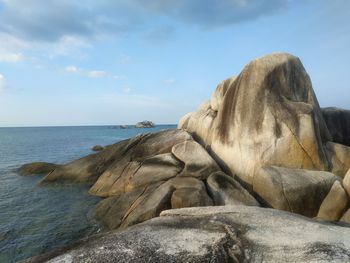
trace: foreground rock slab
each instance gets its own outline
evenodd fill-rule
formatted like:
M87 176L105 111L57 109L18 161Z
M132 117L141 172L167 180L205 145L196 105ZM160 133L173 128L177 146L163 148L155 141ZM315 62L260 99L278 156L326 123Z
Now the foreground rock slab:
M350 227L321 223L301 216L278 210L245 206L222 206L218 207L186 208L163 211L160 217L129 228L123 231L116 231L86 239L72 246L30 259L23 262L32 263L49 262L53 263L64 262L182 262L350 262Z

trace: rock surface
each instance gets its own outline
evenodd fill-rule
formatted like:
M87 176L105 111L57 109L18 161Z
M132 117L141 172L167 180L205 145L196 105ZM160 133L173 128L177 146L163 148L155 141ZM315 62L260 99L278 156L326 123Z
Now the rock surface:
M59 167L59 165L51 163L41 162L33 162L35 163L31 163L23 165L18 169L18 173L21 175L26 175L43 174L47 174Z
M226 80L219 84L210 101L202 104L196 112L185 116L179 123L178 127L187 130L209 150L221 166L226 168L232 175L236 175L247 184L251 185L256 172L263 166L280 166L290 168L316 170L332 171L333 155L337 153L325 147L326 143L332 140L313 90L310 79L299 59L286 53L276 53L255 60L249 63L238 76ZM342 168L337 168L337 175L344 176L348 164L342 162ZM346 152L346 158L350 160L350 153Z
M350 169L349 169L343 180L343 186L347 193L350 198Z
M103 150L104 148L104 147L100 145L96 145L92 147L91 150L94 151L98 152Z
M215 205L241 205L260 206L260 205L253 196L236 181L236 180L222 172L217 172L210 175L207 181L208 190L214 201Z
M281 211L248 206L225 206L219 207L193 208L169 210L162 213L160 218L156 218L123 231L116 231L92 237L76 244L50 253L29 259L23 262L30 263L49 262L53 263L64 262L131 262L135 263L142 262L218 262L350 262L350 228L318 222L311 219Z
M273 166L259 169L253 179L253 191L258 194L265 203L266 204L273 208L292 212L311 217L315 217L323 200L327 195L335 181L341 179L336 176L328 172L303 170L304 169L293 169Z
M328 221L336 221L340 219L346 210L349 202L347 193L346 192L339 181L335 181L331 189L326 197L322 203L319 210L317 217Z
M89 189L90 194L106 198L97 205L95 212L96 217L100 220L110 229L123 228L158 216L160 212L166 209L196 206L209 206L214 204L207 190L206 183L207 178L213 173L220 171L220 168L207 152L199 143L195 142L190 134L181 130L165 130L160 132L140 135L106 147L101 151L58 167L44 178L41 183L69 181L89 183L93 186ZM251 202L257 202L251 196Z
M327 125L328 129L330 132L333 138L333 142L339 143L348 146L350 146L350 110L348 110L332 107L328 107L330 108L322 108L322 113Z
M134 126L137 128L150 128L155 127L155 124L153 122L149 121L145 121L147 120L140 122L139 122Z

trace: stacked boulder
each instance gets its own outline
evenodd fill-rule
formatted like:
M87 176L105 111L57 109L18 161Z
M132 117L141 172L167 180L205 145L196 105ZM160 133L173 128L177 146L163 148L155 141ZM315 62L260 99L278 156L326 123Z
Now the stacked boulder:
M319 216L329 220L339 220L343 211L334 211L326 204L333 201L343 210L346 206L345 195L340 182L350 167L350 147L348 146L350 115L344 110L321 109L314 93L310 79L299 59L286 53L278 53L259 58L250 62L238 76L225 80L218 85L210 100L202 104L196 112L186 114L180 121L178 127L187 131L206 148L226 173L239 179L241 183L256 195L261 203L266 206L297 213L311 217ZM325 213L335 214L326 218Z
M350 224L350 205L349 207L350 201L350 168L342 182L338 181L335 181L332 187L327 195L323 201L320 207L317 217L325 220L332 221L341 221Z

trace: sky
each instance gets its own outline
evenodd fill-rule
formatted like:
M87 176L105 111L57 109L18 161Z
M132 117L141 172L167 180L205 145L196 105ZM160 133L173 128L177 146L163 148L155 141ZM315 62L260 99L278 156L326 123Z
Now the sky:
M142 120L151 120L158 124L176 124L183 115L194 110L204 101L208 99L220 81L239 73L250 60L274 52L287 52L299 57L311 78L315 92L322 107L333 106L350 109L350 0L152 0L83 0L0 0L0 127L82 125L105 125L132 124Z

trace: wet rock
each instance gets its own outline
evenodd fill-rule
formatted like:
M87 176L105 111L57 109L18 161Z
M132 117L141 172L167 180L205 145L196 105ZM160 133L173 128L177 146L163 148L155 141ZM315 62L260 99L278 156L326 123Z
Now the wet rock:
M26 175L43 174L47 174L51 172L60 167L60 165L55 164L51 163L41 162L34 162L32 163L26 164L21 166L18 170L18 173L21 175Z
M94 151L98 152L103 150L104 148L104 147L100 145L96 145L92 147L91 150Z

